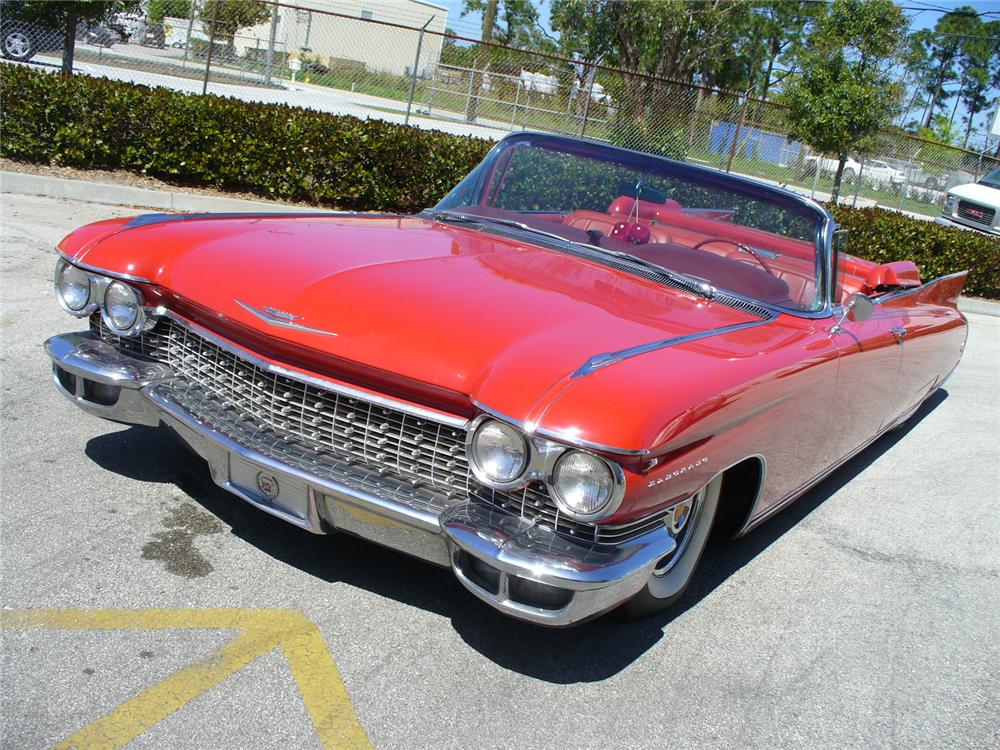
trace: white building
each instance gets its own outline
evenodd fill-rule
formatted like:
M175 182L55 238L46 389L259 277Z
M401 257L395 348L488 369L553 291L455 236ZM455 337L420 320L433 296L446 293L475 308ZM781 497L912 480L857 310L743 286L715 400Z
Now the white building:
M279 6L275 37L275 51L286 52L292 58L304 55L332 67L340 65L363 65L366 71L408 76L414 63L419 34L402 26L418 29L428 22L427 31L445 32L448 9L423 0L297 0L298 10ZM254 27L240 30L235 41L238 54L244 54L249 49L267 49L272 22L268 21ZM444 37L437 34L424 34L417 74L430 76L439 63Z

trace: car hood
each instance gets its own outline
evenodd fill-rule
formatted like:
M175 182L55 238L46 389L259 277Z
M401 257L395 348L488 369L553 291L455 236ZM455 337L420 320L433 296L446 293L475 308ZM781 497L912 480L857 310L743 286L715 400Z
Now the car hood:
M956 186L950 189L949 193L953 194L962 199L973 201L982 205L1000 209L1000 190L978 183L971 183Z
M585 363L600 354L758 321L756 316L576 256L471 229L413 217L319 215L228 217L141 217L126 224L81 232L82 243L65 240L62 248L88 265L149 280L216 318L322 354L332 362L351 362L396 377L418 393L422 384L455 393L521 420L539 419Z

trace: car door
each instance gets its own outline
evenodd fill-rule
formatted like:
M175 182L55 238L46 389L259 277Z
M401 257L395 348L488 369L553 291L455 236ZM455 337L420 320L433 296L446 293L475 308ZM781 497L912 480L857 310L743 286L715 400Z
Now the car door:
M898 331L900 324L898 310L881 309L877 304L871 318L862 322L845 320L832 329L840 354L836 386L828 406L832 411L828 444L830 462L838 461L870 442L881 430L886 421L896 414L899 400L898 384L903 351Z

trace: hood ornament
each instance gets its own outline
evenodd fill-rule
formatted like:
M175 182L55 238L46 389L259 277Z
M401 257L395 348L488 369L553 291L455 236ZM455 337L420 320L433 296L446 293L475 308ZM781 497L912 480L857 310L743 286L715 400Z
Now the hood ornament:
M338 333L310 327L294 322L303 319L302 317L267 305L257 308L243 301L233 298L236 303L259 319L272 326L331 336L338 336Z

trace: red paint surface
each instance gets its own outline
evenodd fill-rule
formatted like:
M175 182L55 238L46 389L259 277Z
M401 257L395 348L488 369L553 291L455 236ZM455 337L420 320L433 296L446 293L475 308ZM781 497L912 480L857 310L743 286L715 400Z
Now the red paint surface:
M175 311L273 361L466 416L475 412L474 402L547 431L616 448L647 451L658 461L619 458L627 470L628 492L615 521L636 516L690 494L722 469L751 455L763 455L768 470L760 512L784 500L924 398L958 362L966 324L954 305L964 279L949 279L879 306L872 321L843 324L844 334L830 335L834 320L781 315L771 323L657 350L572 378L572 374L594 355L758 319L746 313L563 253L423 218L305 216L197 219L114 230L127 220L85 226L64 240L62 250L89 265L145 278ZM237 299L259 308L266 305L300 316L300 324L337 334L325 335L269 326L236 303ZM652 488L648 485L704 458L709 460ZM850 271L863 279L872 265L852 258ZM896 325L908 329L902 346L889 330ZM690 218L689 231L717 221Z

